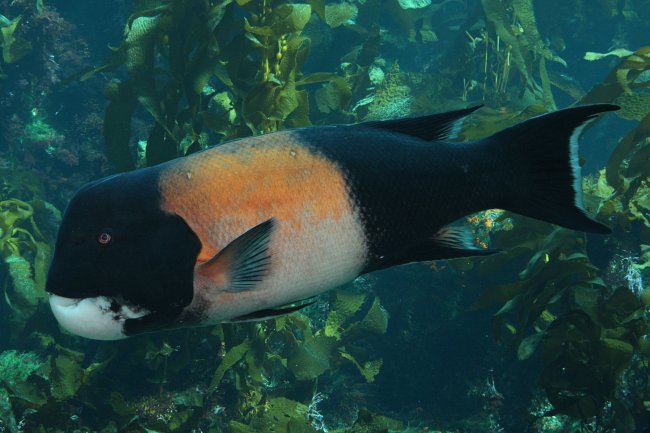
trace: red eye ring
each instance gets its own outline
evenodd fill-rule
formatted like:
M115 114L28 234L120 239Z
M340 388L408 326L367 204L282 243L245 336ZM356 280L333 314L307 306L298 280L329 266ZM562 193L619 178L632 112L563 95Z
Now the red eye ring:
M111 230L103 230L98 236L97 240L99 244L103 245L107 245L111 243L112 241L112 235L110 231Z

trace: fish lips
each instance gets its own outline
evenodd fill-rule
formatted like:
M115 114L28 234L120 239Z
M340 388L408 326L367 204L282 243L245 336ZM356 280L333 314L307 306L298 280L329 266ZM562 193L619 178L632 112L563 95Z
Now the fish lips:
M128 338L124 331L124 323L130 319L138 319L151 314L149 310L127 304L115 298L103 296L79 298L70 298L50 293L49 301L52 311L60 326L69 332L86 338L98 340L116 340Z

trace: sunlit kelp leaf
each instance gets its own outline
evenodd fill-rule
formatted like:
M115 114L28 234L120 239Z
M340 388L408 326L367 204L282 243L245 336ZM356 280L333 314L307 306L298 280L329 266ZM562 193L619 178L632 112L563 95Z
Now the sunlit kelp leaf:
M632 91L633 81L643 72L650 69L650 46L646 46L637 50L632 54L624 59L621 64L617 67L616 72L617 80L626 93L631 93Z
M274 397L268 399L263 410L257 411L255 415L250 422L250 427L256 432L296 432L301 433L313 431L310 426L310 422L307 417L308 410L308 406L299 402L283 397ZM244 428L241 432L249 432Z
M283 122L299 105L296 94L295 87L291 86L286 87L270 81L266 81L261 83L251 90L244 99L242 109L243 116L247 124L253 132L258 133L262 131L267 131L271 122Z
M342 291L336 291L334 294L334 302L331 310L327 317L324 331L326 336L330 337L334 337L339 341L344 330L344 326L361 308L366 298L366 294L360 294Z
M383 359L378 359L364 362L362 366L350 353L346 352L345 347L339 349L341 357L350 361L354 364L365 379L368 383L372 383L374 379L379 372L383 363Z
M326 371L331 368L330 361L334 342L334 338L328 337L318 337L314 338L310 338L301 343L294 344L287 357L287 367L294 375L299 380L311 380L316 378Z
M309 97L307 91L301 90L296 92L296 100L298 104L297 106L287 117L284 122L287 127L292 128L298 128L305 127L311 125L309 113Z
M325 21L330 27L335 28L340 26L356 18L358 11L357 6L346 1L343 1L338 3L330 3L325 5Z
M238 345L231 348L222 359L212 378L210 385L210 389L214 390L218 387L226 371L231 368L243 358L251 346L251 341L247 339Z
M132 21L125 31L125 38L118 51L123 53L124 64L131 80L132 90L141 104L163 128L168 128L165 124L161 106L156 87L154 68L154 56L157 39L164 30L160 27L166 23L158 14L154 16L139 16ZM121 58L117 54L116 59Z
M333 111L343 111L348 107L352 96L352 91L347 81L340 77L333 77L327 84L317 91L315 97L317 106L321 112L326 113ZM302 80L299 84L303 84Z
M12 320L19 319L14 323L20 327L36 310L37 306L47 300L47 295L44 289L47 270L50 259L50 247L48 242L52 242L51 223L48 218L49 208L55 209L50 204L47 208L42 200L33 200L27 202L13 198L6 200L0 201L0 257L4 262L4 266L8 272L6 278L7 289L3 293L5 300L12 312ZM39 217L39 223L43 223L43 230L39 229L34 219L35 211L32 203L37 206Z
M173 432L180 431L186 431L191 428L188 423L193 413L192 409L186 409L184 410L176 410L167 424L169 431Z
M629 212L628 216L628 220L632 221L635 220L642 222L647 228L650 228L650 189L647 182L633 182L639 186L633 188L634 192L631 197L627 198L627 207ZM650 159L650 152L644 152L646 157Z
M600 60L609 56L614 56L620 58L627 57L633 54L633 52L622 48L618 48L605 53L589 52L585 52L584 59L588 61L593 61Z
M650 113L650 94L642 93L623 93L615 99L614 103L620 106L622 109L616 112L622 118L630 120L641 120Z
M380 302L379 297L375 297L366 315L358 322L353 323L345 332L347 338L355 338L371 334L385 334L387 329L389 316L387 311L382 307Z
M125 38L121 49L125 50L124 57L124 62L127 70L134 78L137 84L147 88L153 83L153 70L154 66L153 61L155 40L158 29L159 22L159 15L154 16L139 16L133 20L125 30Z
M66 399L75 395L82 383L84 371L81 365L84 358L84 354L61 346L57 346L57 355L51 358L50 362L51 370L50 376L51 386L51 393L54 398L58 400Z
M245 30L256 35L271 37L273 36L278 37L285 34L301 31L310 19L311 15L311 7L307 4L286 4L274 7L268 20L269 24L264 26L258 26L250 25L246 19Z
M650 46L646 46L639 49L629 56L623 59L608 75L602 83L595 86L589 91L581 101L582 104L613 102L623 93L632 93L632 88L635 87L634 82L640 74L650 68Z
M2 48L3 59L5 63L13 63L19 60L29 53L32 48L32 43L16 35L14 35L22 18L23 17L19 16L14 18L9 25L1 27L0 32L2 39L0 40Z

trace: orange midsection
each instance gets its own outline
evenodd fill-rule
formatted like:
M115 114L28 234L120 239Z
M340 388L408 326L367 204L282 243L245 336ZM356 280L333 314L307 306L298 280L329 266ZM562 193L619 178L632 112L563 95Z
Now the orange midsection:
M180 215L196 233L202 242L202 249L198 258L199 263L208 260L235 238L256 225L270 218L276 218L281 224L281 236L286 237L309 229L306 225L318 224L324 221L337 221L353 212L348 196L345 180L339 168L323 156L314 153L300 143L298 134L288 131L235 141L170 163L162 169L160 188L164 210Z

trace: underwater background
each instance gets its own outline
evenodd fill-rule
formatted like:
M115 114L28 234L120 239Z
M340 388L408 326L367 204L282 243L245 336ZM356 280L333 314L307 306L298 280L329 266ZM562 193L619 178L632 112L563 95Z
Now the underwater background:
M265 432L288 433L327 432L373 433L396 432L650 432L650 205L650 0L362 0L289 2L281 0L0 0L0 386L0 432ZM180 157L230 139L289 128L413 116L485 104L462 125L461 139L473 140L533 116L574 104L617 103L622 109L599 119L583 135L580 148L586 208L614 231L611 236L587 235L498 210L468 216L478 245L502 248L505 252L493 256L413 264L370 274L323 296L306 310L268 321L171 331L114 342L96 342L62 333L50 311L44 285L60 215L74 191L87 181Z

